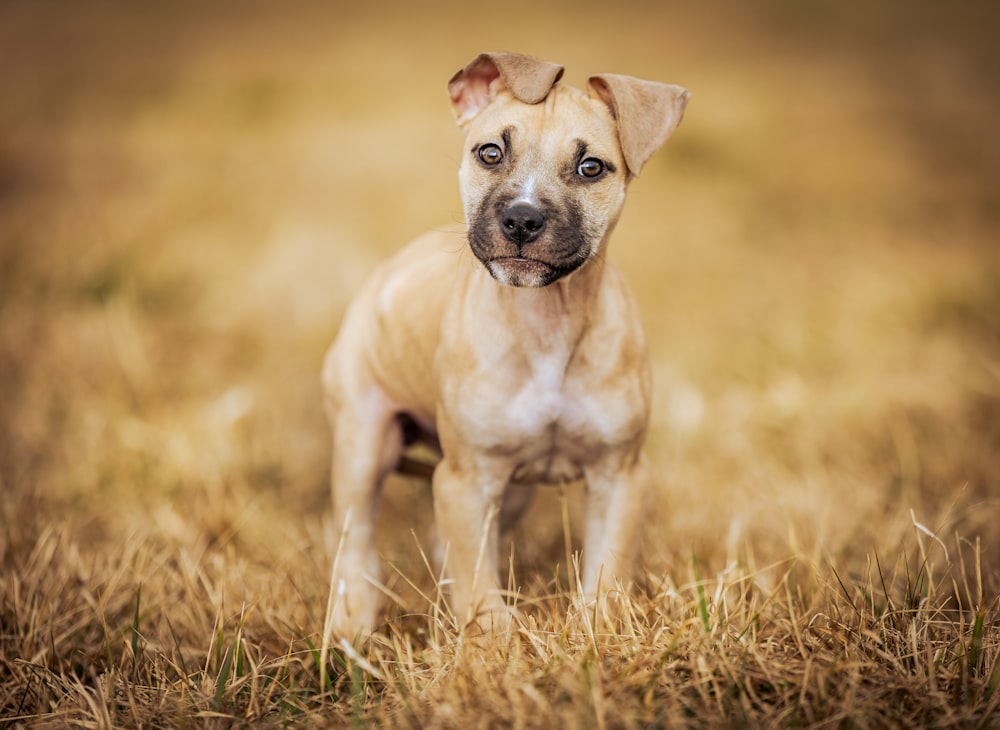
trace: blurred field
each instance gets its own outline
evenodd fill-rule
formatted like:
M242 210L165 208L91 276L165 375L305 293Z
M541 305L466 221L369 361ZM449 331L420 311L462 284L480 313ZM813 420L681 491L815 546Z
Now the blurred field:
M0 6L0 725L138 726L359 723L446 727L1000 726L1000 101L996 3L874 2L646 3L365 4L360 2L78 3L41 0ZM319 401L318 369L348 299L374 264L424 229L461 219L455 174L460 145L444 92L449 75L482 50L516 50L565 64L570 84L608 70L685 85L694 93L684 124L635 184L611 250L640 299L655 358L657 402L648 450L658 475L630 622L615 629L570 609L561 510L575 514L577 490L550 490L514 537L511 564L528 619L522 632L486 643L463 640L446 619L416 545L428 543L428 485L399 479L388 485L383 542L397 604L386 600L386 624L359 660L337 650L326 686L316 664L334 547L326 476L329 436Z

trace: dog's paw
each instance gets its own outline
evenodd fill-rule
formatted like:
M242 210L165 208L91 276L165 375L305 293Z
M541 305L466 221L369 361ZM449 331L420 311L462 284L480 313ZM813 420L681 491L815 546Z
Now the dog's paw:
M327 636L352 641L358 638L366 638L372 632L377 616L379 596L374 587L365 583L348 582L342 578L335 581L332 587L327 619L325 623Z
M517 627L520 614L517 609L506 604L502 596L498 593L488 595L479 602L474 612L470 611L469 617L464 626L465 630L471 634L495 635L507 632Z
M597 596L580 593L575 595L570 608L570 617L584 622L590 626L599 625L619 629L628 624L632 613L632 603L630 595L626 591L619 589L603 591Z

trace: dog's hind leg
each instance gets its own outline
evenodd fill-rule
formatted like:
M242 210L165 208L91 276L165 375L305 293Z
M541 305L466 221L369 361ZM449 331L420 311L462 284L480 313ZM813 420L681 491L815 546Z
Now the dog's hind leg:
M532 503L536 489L536 485L532 484L511 483L505 488L501 504L499 518L499 526L501 533L505 533L512 529L521 519Z

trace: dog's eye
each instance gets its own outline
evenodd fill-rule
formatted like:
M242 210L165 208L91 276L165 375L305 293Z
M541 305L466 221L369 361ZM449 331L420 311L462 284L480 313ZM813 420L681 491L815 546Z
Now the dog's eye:
M500 163L503 159L503 153L501 149L498 145L490 143L482 145L478 150L478 157L486 166L494 166Z
M605 170L605 165L601 160L594 158L586 158L578 164L577 172L580 176L588 178L595 178L601 175Z

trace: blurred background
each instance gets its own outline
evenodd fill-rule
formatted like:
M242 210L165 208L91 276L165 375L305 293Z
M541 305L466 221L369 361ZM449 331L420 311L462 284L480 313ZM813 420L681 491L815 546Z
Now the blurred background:
M562 63L570 85L606 70L683 85L693 93L684 123L634 184L611 251L640 300L654 356L657 398L648 451L658 473L646 557L654 567L698 559L720 570L733 559L767 562L792 554L860 571L869 553L913 542L915 520L946 541L981 539L987 581L998 586L1000 491L1000 110L997 3L928 1L598 2L414 3L390 2L7 2L0 7L0 562L21 566L42 533L59 529L84 551L115 552L130 544L203 556L234 551L255 566L258 586L314 560L317 583L325 573L328 437L318 384L319 364L349 298L375 264L423 230L462 218L455 174L462 145L444 91L448 78L481 50L514 50ZM428 518L428 486L399 479L388 487L387 525L404 536ZM544 498L523 529L517 550L527 563L561 542Z

